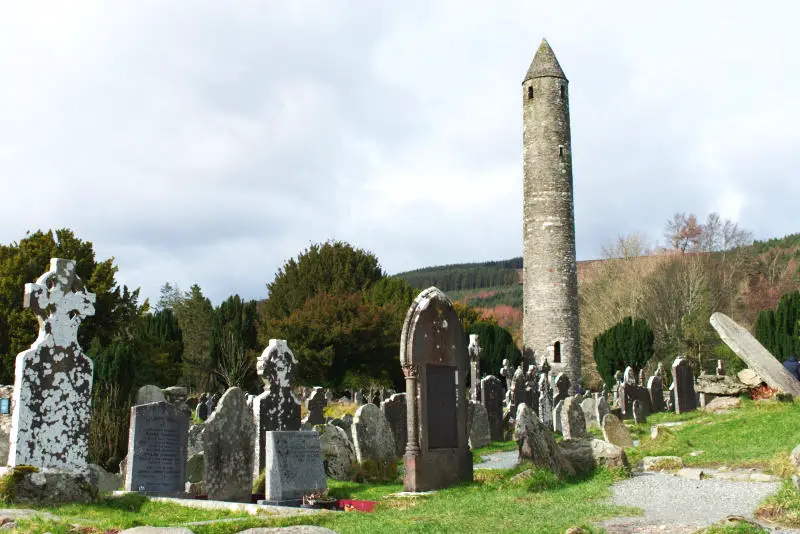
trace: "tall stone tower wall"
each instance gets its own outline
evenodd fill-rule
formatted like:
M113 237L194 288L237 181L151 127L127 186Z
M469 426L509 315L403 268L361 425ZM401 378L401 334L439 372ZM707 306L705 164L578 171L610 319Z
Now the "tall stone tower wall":
M524 254L524 298L523 343L527 355L532 349L540 365L546 357L551 366L553 375L563 372L569 376L572 390L580 383L581 369L572 171L568 81L547 42L543 41L535 57L522 86L523 114L524 211L523 218Z

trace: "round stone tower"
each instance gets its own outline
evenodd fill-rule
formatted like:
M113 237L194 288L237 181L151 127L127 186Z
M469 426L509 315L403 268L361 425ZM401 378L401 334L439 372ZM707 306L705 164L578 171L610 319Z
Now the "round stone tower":
M552 368L552 376L565 372L570 380L570 393L580 383L581 371L576 260L568 82L555 55L546 40L542 41L522 83L523 119L524 211L523 216L524 274L523 284L524 296L523 341L525 358L530 361L532 350L539 365L546 357Z

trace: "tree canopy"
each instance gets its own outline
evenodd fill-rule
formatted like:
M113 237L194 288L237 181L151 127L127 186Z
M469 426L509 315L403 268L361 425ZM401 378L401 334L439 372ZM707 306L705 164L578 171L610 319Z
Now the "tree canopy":
M646 320L642 319L633 320L630 316L626 318L595 338L593 346L594 359L596 363L598 372L602 378L609 386L613 384L615 372L624 370L629 365L636 371L640 370L653 357L653 349L654 335Z

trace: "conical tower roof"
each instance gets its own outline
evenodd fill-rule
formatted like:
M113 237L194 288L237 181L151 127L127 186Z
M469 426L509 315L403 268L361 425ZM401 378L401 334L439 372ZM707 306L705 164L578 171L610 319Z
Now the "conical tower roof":
M544 77L553 77L567 80L565 75L552 49L546 39L543 39L536 53L523 81L524 82L530 79Z

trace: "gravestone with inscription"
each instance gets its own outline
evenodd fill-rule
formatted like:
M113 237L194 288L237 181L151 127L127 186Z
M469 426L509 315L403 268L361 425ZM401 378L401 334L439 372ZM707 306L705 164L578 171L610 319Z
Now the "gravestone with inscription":
M500 379L492 375L488 375L481 380L481 401L486 409L489 421L490 433L492 441L503 441L503 385Z
M25 283L23 304L38 318L39 335L29 349L16 356L13 406L8 466L26 465L74 472L88 469L88 445L91 417L93 362L82 351L77 339L78 327L83 319L94 314L95 295L88 291L76 273L76 262L71 260L52 258L49 271L40 276L35 283Z
M697 409L697 399L694 387L694 377L691 365L685 358L680 356L674 360L672 367L672 371L674 387L674 408L676 414L685 413Z
M255 424L251 414L246 406L246 395L239 387L231 387L224 393L214 411L204 424L203 440L205 469L205 488L209 499L239 502L250 502L251 497L255 434Z
M563 373L556 376L555 381L555 395L553 399L553 405L558 405L559 402L565 400L569 396L570 382L569 377Z
M265 477L265 499L258 504L285 505L296 505L301 503L304 495L316 490L326 490L326 477L318 433L314 431L268 431L264 433L266 438Z
M408 427L408 440L404 457L404 486L406 490L416 492L443 488L465 481L473 481L472 456L468 445L466 382L468 359L466 340L460 320L447 296L434 286L418 294L407 312L401 336L400 360L406 380Z
M381 403L380 409L387 421L394 437L396 458L402 457L405 451L407 440L407 402L405 393L393 394L393 395Z
M173 494L182 492L184 488L189 424L189 417L166 401L156 403L137 405L131 408L127 462L125 477L125 489L129 491L139 491L156 494Z
M292 390L292 384L296 370L297 362L286 341L278 339L270 339L268 346L257 360L256 370L264 384L264 392L253 399L251 408L256 426L256 438L254 444L253 478L257 478L264 468L265 432L283 430L295 431L300 429L300 402L295 396Z

